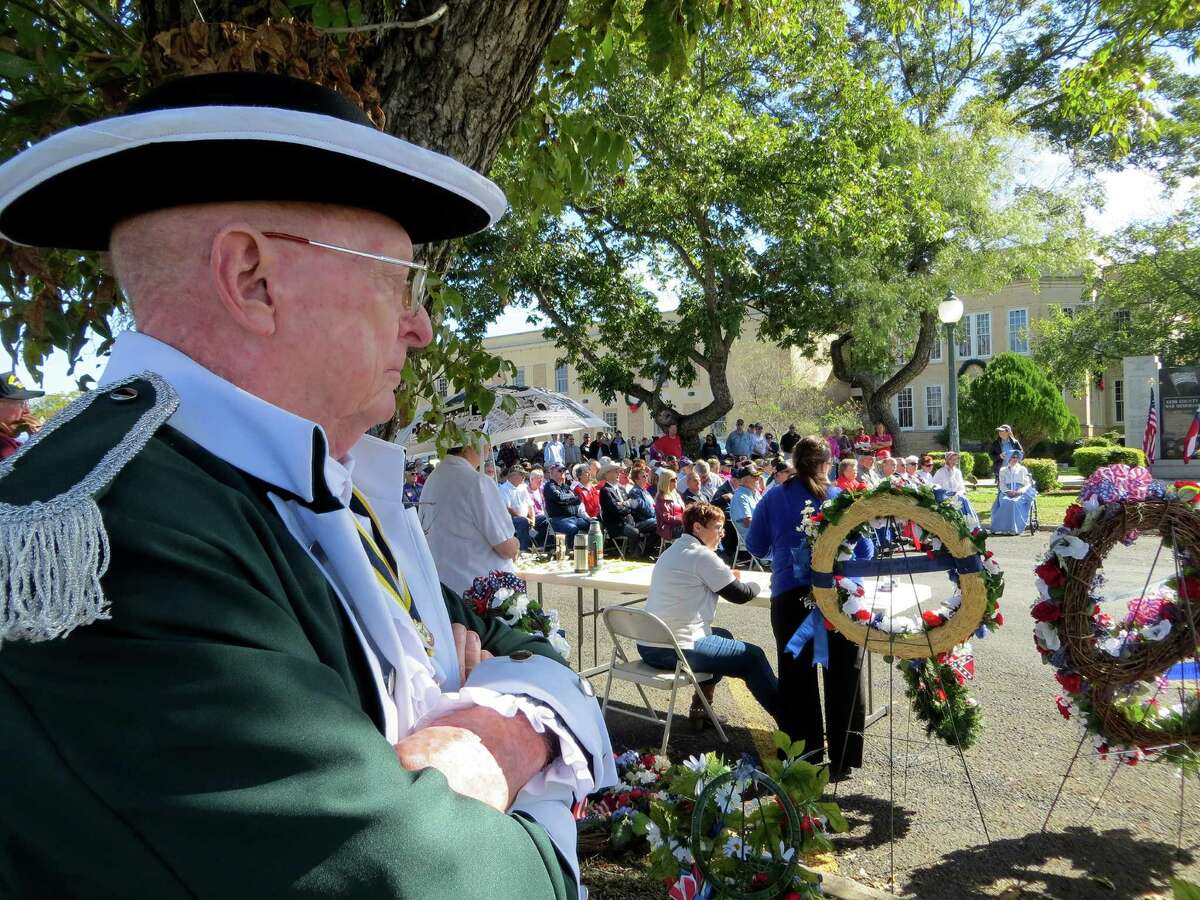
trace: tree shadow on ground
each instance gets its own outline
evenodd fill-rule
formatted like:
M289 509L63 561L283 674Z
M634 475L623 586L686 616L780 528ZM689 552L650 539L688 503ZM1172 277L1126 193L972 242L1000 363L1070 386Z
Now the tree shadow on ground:
M755 754L755 747L751 731L732 723L724 726L729 743L722 742L713 728L695 729L686 716L690 700L678 704L684 709L681 716L678 707L672 723L667 755L673 763L683 761L687 756L715 751L732 763L746 753ZM657 751L662 742L663 725L645 721L621 714L618 710L645 713L645 706L610 701L606 720L614 752L618 754L629 749ZM665 713L660 708L659 713L665 719Z
M1193 854L1167 843L1140 838L1128 829L1095 830L1075 825L1064 830L1045 834L1035 833L949 852L933 865L911 872L906 894L926 900L993 897L1000 882L1020 884L1023 897L1043 897L1058 900L1088 900L1099 897L1130 898L1165 884L1178 868L1193 862Z
M837 794L828 798L837 803L850 826L849 834L835 837L835 853L840 854L851 850L870 849L886 844L894 837L897 841L908 835L914 812L897 803L893 813L887 799L862 794L848 793L843 784ZM865 826L867 830L861 833L856 833Z

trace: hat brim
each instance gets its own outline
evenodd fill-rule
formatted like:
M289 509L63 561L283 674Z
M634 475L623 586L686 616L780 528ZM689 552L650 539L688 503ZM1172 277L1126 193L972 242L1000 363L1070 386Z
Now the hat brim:
M127 217L154 210L200 203L238 201L283 201L327 203L375 211L400 223L416 244L464 236L484 229L499 219L508 205L501 190L488 179L455 160L371 128L321 114L266 107L206 106L153 111L108 119L64 131L24 151L0 167L0 235L18 244L90 250L107 250L112 227Z
M39 398L45 396L45 391L33 390L22 388L13 388L9 387L6 392L0 394L0 400L27 400Z

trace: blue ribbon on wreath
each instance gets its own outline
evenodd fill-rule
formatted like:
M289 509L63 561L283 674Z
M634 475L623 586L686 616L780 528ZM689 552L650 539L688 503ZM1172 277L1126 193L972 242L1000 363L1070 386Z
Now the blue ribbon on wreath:
M785 647L785 651L798 658L810 641L813 645L813 666L820 665L828 670L829 664L828 633L824 617L820 610L814 607L805 620L797 629Z

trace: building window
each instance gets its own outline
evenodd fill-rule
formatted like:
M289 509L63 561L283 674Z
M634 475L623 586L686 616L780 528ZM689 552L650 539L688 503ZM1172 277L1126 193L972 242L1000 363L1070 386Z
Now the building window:
M1024 354L1029 352L1028 327L1028 311L1024 309L1013 309L1008 311L1008 345L1010 351Z
M436 379L436 391L440 397L445 398L448 393L448 380L443 376Z
M942 399L942 385L927 385L925 398L926 412L926 427L930 429L940 429L944 423L944 417Z
M606 424L610 429L616 429L617 425L617 412L604 412L603 417Z
M912 387L908 386L897 393L895 400L895 406L898 423L901 430L912 430L914 426L913 393Z
M1131 312L1128 310L1117 310L1114 314L1114 319L1115 325L1119 328L1125 328L1129 326L1131 322Z
M514 380L514 384L518 387L526 387L525 373L525 369L522 367L517 368Z
M561 365L556 367L555 372L555 391L565 394L569 392L569 377L567 365Z
M931 350L929 360L932 363L938 363L942 361L943 355L943 343L940 338L934 340Z
M1066 318L1073 318L1074 314L1074 306L1065 306L1060 308L1062 313Z
M1125 404L1123 380L1115 380L1113 384L1114 411L1115 415L1115 422L1124 423L1124 408Z
M959 354L960 358L965 359L971 357L971 316L966 314L961 321L960 328Z
M987 357L992 354L991 335L991 313L980 313L975 315L975 335L976 357Z

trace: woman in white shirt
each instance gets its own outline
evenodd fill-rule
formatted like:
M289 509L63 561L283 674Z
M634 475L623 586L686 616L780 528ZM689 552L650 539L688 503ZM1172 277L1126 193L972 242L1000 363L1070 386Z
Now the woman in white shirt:
M960 509L970 528L976 528L979 524L979 520L966 495L967 491L965 480L959 465L961 456L955 451L949 451L945 454L944 465L935 472L932 477L932 486L937 490L943 491L959 505Z
M774 717L779 707L778 683L763 648L738 640L726 629L712 627L718 596L741 605L760 593L758 583L746 583L715 553L724 531L724 512L712 504L697 502L688 507L683 514L683 534L662 555L655 564L645 610L659 617L671 630L693 670L710 673L715 677L700 687L710 704L716 684L723 675L742 679L760 704ZM673 671L677 662L674 650L637 645L643 661L656 668ZM692 702L689 718L702 725L708 718L698 696Z
M1000 469L998 477L998 494L992 509L990 531L995 534L1020 534L1028 527L1031 511L1036 495L1036 489L1030 473L1022 463L1023 453L1019 450L1013 450L1006 465Z

